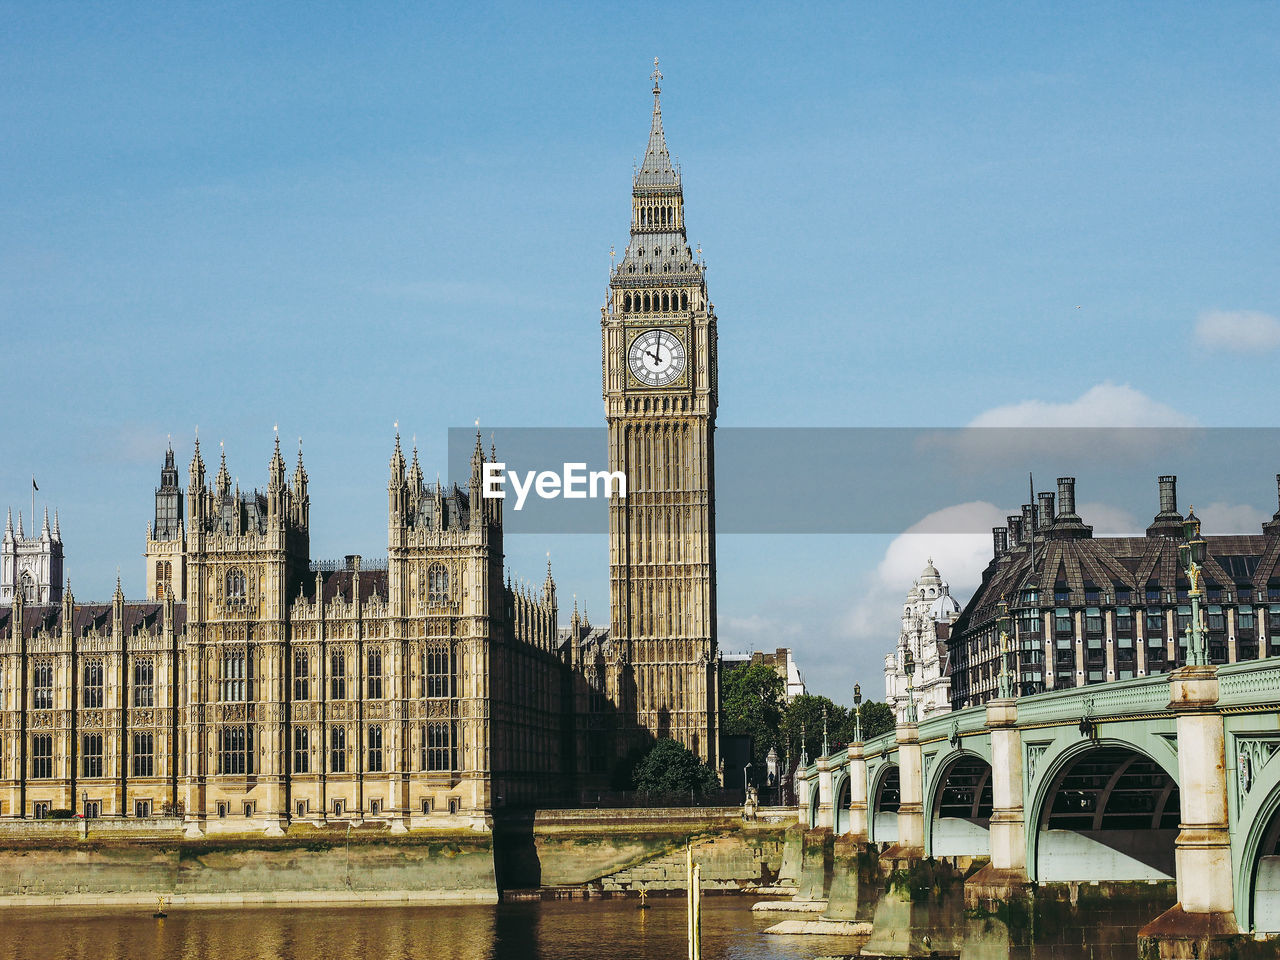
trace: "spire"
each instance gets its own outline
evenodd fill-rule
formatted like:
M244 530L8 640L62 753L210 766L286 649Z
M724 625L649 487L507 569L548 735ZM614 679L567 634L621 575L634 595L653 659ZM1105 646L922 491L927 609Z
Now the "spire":
M280 449L278 425L274 429L275 433L274 440L274 449L269 468L269 473L272 487L277 489L283 486L286 469Z
M398 431L398 420L395 425L396 429L393 453L390 462L390 467L393 481L396 482L402 481L404 477L405 463L401 447L399 429Z
M50 525L47 507L47 504L43 511L43 519L41 533L41 537L47 539L50 535Z
M651 124L651 129L644 159L635 179L636 186L654 187L659 186L679 186L679 176L672 163L665 140L662 119L660 97L662 75L658 68L658 58L654 57L654 70L652 74L654 103Z
M12 508L10 507L7 512L7 517L5 529L5 539L11 539L13 535L13 529Z
M216 478L216 486L219 494L225 496L230 488L230 476L226 466L225 455L225 445L220 441L220 468Z
M304 465L302 447L302 437L298 438L298 454L293 481L295 488L299 488L305 484L307 480L307 474Z
M24 539L25 535L22 515L20 509L18 514L17 533L16 535L18 540Z
M193 455L189 467L189 492L193 493L198 490L203 488L204 484L205 468L201 455L198 431L197 431L194 443Z

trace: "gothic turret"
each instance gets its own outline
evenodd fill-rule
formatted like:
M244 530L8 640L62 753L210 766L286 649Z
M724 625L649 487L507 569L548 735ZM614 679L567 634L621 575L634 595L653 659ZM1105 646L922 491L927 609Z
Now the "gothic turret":
M155 489L155 516L153 532L153 538L158 541L167 541L179 539L182 519L182 492L178 484L178 474L175 464L175 457L173 449L170 445L166 451L160 486Z

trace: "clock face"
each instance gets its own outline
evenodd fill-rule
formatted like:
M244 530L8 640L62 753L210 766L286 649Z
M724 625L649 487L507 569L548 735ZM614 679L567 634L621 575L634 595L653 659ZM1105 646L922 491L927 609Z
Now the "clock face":
M631 371L638 381L648 386L661 387L669 385L680 377L686 367L686 354L684 346L676 336L667 330L653 329L640 334L632 341L628 354L628 360Z

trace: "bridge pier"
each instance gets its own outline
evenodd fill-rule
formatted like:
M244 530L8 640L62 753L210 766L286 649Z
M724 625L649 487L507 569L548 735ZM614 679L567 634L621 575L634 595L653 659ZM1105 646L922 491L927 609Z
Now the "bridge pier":
M1232 957L1234 948L1243 938L1236 923L1227 801L1225 738L1222 714L1218 710L1219 689L1216 666L1184 666L1171 674L1169 709L1176 714L1181 823L1175 851L1177 904L1139 931L1140 950L1143 958Z
M863 743L851 743L847 748L847 757L850 786L849 828L848 835L854 843L867 843L869 836L867 770Z
M1024 787L1021 735L1017 725L1017 699L997 699L987 702L985 726L989 731L991 750L992 813L989 823L990 862L967 880L964 886L964 897L967 916L963 960L991 957L1006 959L1030 957L1034 893L1029 881L1026 865L1026 830L1023 799Z
M831 759L824 756L818 758L816 763L817 769L818 811L817 827L833 829L835 825L833 789L833 777Z
M898 828L898 838L896 843L885 855L891 858L922 858L924 854L924 814L922 752L919 740L918 725L911 721L896 725L896 740L898 747L900 802L897 818Z

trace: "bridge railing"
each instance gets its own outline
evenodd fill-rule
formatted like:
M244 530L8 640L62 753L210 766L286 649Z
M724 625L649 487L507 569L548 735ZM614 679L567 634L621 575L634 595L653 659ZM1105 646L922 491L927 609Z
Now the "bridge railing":
M1252 660L1219 667L1217 673L1219 684L1219 707L1223 709L1256 707L1273 705L1280 701L1280 658L1273 657L1261 660Z
M1073 687L1019 698L1017 702L1019 727L1077 721L1087 717L1094 718L1166 714L1170 698L1169 675L1163 674L1084 687Z

